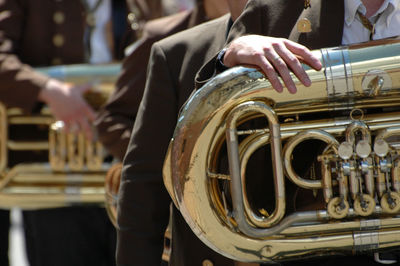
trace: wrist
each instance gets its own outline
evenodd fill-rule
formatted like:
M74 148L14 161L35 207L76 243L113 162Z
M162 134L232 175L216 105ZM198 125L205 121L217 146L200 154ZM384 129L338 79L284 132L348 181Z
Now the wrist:
M50 78L45 84L43 88L42 87L38 95L38 99L41 101L46 102L46 103L50 101L54 94L62 85L62 83L56 79Z
M223 72L228 69L230 68L224 64L224 57L227 50L227 47L225 47L219 52L216 58L216 70L219 72Z

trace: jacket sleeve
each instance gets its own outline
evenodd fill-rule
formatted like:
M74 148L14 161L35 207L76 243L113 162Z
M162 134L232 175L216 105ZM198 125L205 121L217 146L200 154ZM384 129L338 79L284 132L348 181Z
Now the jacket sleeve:
M139 43L130 55L124 59L121 74L117 81L115 89L104 107L99 111L94 124L97 128L99 139L111 154L122 161L128 145L132 129L138 110L140 102L142 98L146 79L146 73L151 47L154 40L148 39Z
M150 61L147 81L144 94L133 129L129 145L123 163L122 177L118 205L118 221L117 265L160 265L163 246L163 236L168 222L170 199L163 183L162 174L162 168L166 152L175 127L177 114L177 97L164 53L156 42L153 46Z
M20 1L3 1L0 1L0 80L2 81L0 87L0 101L10 107L20 107L26 112L30 112L36 103L38 94L49 78L35 71L29 66L22 63L18 57L19 42L23 35L23 21L25 15L21 6Z
M226 47L231 42L237 38L244 35L251 34L261 34L266 26L262 21L262 14L259 10L263 10L263 6L269 1L259 0L253 0L248 2L243 12L237 19L233 24L229 32L226 42ZM217 53L215 56L203 65L197 73L195 79L195 88L198 89L207 83L211 79L220 73L216 69L216 65Z

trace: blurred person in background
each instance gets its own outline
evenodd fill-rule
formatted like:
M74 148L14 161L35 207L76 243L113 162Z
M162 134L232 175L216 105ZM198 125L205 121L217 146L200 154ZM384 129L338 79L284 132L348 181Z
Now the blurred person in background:
M127 55L123 62L122 71L120 76L116 84L116 88L106 104L99 112L95 121L100 140L117 161L122 162L124 156L126 151L137 112L143 93L145 85L147 67L152 44L168 36L197 25L228 12L228 8L225 1L211 1L207 0L203 1L199 0L193 9L182 11L176 14L153 20L146 23L141 32L141 38L126 49ZM110 170L106 180L108 186L113 191L109 191L116 196L118 193L122 163L114 165ZM186 5L181 5L180 9L185 9ZM163 226L160 230L166 230ZM176 1L176 5L181 4Z
M144 93L137 114L132 133L128 131L127 136L131 135L127 151L124 157L121 186L119 195L118 210L117 265L160 265L163 245L163 234L168 222L170 199L162 182L162 167L166 151L175 126L178 113L180 108L192 92L194 85L194 78L197 71L205 61L209 59L223 47L230 27L233 21L240 13L247 1L232 0L227 2L225 8L230 8L233 16L227 15L176 34L155 43L152 47ZM203 244L191 230L183 219L178 210L173 207L172 216L172 251L169 264L174 266L181 265L234 265L239 264L218 254ZM211 5L221 5L223 1L203 1L203 6L208 18L212 17L207 8ZM132 103L127 101L126 105L134 110L138 108ZM116 156L123 156L123 150L114 150ZM119 124L113 130L122 129ZM212 7L211 12L218 10ZM131 120L136 117L132 113Z
M131 37L132 37L132 42L137 40L141 38L144 25L147 21L170 15L193 8L194 4L194 0L126 0L130 13L128 14L128 18L130 26L134 33Z
M198 0L196 6L192 9L161 18L150 21L144 26L141 38L125 50L129 53L123 61L122 70L117 82L116 87L106 105L98 112L95 123L100 141L104 144L107 149L118 161L122 161L126 151L137 112L144 90L146 79L146 73L152 44L168 36L192 27L219 16L228 12L226 1L220 1Z
M39 73L32 67L85 63L107 63L119 58L116 55L118 49L122 49L127 45L122 44L124 30L128 26L125 19L127 14L124 0L0 0L0 78L2 82L0 86L0 101L8 107L19 107L27 114L34 114L44 102L48 106L55 118L64 122L66 130L81 129L89 139L93 137L91 125L96 113L85 101L82 96L90 86L73 86ZM100 207L84 207L74 206L70 207L30 211L23 211L23 218L28 259L31 266L61 265L88 266L115 265L115 230L109 220L104 209ZM3 211L0 225L1 235L1 265L8 265L8 238L9 218L8 211ZM47 154L34 154L28 158L10 154L10 164L47 159ZM35 136L40 129L35 128L33 132L10 132L10 134L28 134ZM121 21L120 15L121 11L124 17Z

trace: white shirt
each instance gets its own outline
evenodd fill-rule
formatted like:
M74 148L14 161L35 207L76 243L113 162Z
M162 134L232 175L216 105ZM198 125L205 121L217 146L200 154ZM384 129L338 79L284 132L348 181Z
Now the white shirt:
M111 0L102 0L100 6L96 10L94 14L96 24L92 32L90 41L91 51L90 58L89 62L93 64L106 63L112 61L112 54L110 50L109 44L107 40L106 25L111 19ZM98 0L85 0L90 8L94 7L94 6Z
M400 9L399 4L400 0L385 0L381 7L374 15L369 18L369 19L373 25L375 21L375 33L372 38L374 40L397 36L400 36ZM357 11L365 15L366 9L360 0L345 0L344 2L345 6L344 25L342 43L344 45L355 43L365 42L370 40L370 31L363 26L357 13Z
M195 1L193 0L161 0L162 4L163 12L166 14L164 15L169 15L186 10L192 9L195 5ZM216 1L221 1L219 0L213 0Z

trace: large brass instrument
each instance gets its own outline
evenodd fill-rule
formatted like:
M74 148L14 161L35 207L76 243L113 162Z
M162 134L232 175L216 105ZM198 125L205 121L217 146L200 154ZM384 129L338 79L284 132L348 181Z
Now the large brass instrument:
M30 115L23 114L20 109L12 108L7 109L4 105L0 103L0 208L20 207L26 209L34 209L69 206L75 204L93 204L104 205L105 200L104 177L110 165L104 161L106 153L101 144L96 141L90 142L85 139L82 133L74 134L66 133L63 129L63 124L54 119L48 108L44 107L37 113ZM88 102L96 109L103 104L110 94L120 70L120 64L109 64L107 65L77 65L48 67L35 69L52 77L78 85L90 83L93 87L85 96ZM41 138L35 135L29 136L33 127L35 131L48 132ZM29 153L31 157L25 161L20 160ZM15 138L15 135L23 135L27 138ZM35 160L44 154L45 160ZM18 163L13 163L14 157L17 159Z
M300 259L317 256L353 254L363 252L373 253L400 247L400 142L400 41L386 40L347 47L330 48L313 51L320 59L324 67L320 72L304 66L312 81L312 87L305 87L293 76L298 90L296 94L276 92L262 74L255 69L239 67L226 71L210 81L190 98L180 113L177 126L167 154L163 171L165 184L175 204L198 237L217 252L236 260L250 262L268 262ZM261 155L263 165L273 162L270 170L247 165ZM256 180L248 173L255 173L263 178ZM251 191L259 191L259 195L253 195ZM304 165L309 165L305 171L301 170Z

